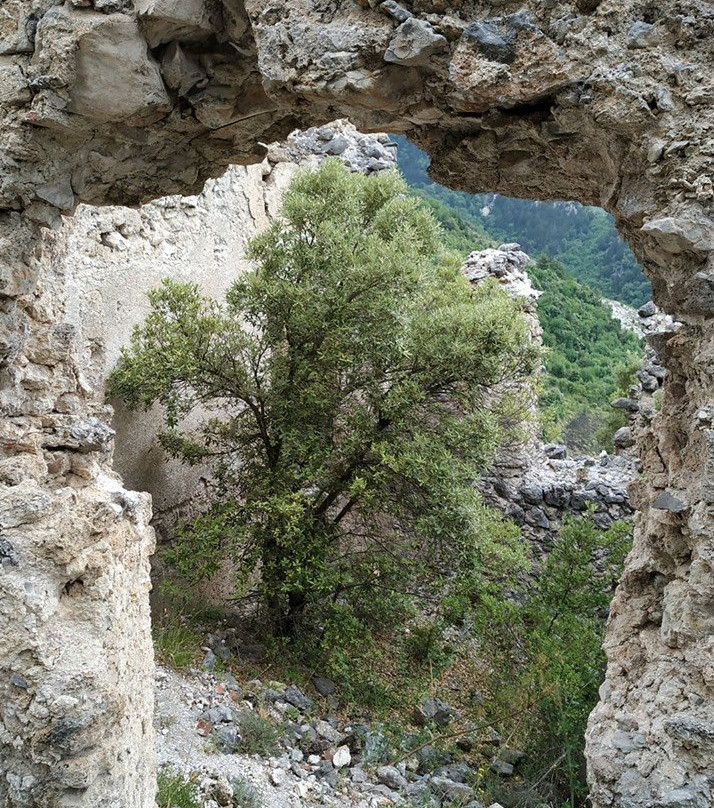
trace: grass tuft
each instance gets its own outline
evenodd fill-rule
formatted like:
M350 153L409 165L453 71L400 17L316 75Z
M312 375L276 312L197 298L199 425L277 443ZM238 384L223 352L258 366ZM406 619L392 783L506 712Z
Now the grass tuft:
M158 808L201 808L194 780L170 769L163 769L158 772L156 801Z
M163 663L177 670L187 669L197 661L203 641L201 636L196 630L176 620L175 621L155 623L153 627L153 638L155 651L158 659Z

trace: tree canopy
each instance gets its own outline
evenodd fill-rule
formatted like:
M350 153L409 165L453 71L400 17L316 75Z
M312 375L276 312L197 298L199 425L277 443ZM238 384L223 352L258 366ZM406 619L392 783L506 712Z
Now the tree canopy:
M368 178L350 173L337 162L327 162L317 171L298 174L285 196L280 218L249 247L257 266L234 282L223 303L204 297L195 285L167 281L150 293L151 313L135 333L110 381L110 391L135 408L162 404L166 427L160 439L167 452L189 463L210 462L216 477L214 506L184 531L174 556L182 572L193 579L213 574L227 557L235 561L239 588L256 584L276 632L290 634L312 609L348 610L351 615L394 592L405 593L429 570L488 564L508 543L509 529L492 530L498 519L483 507L472 483L504 439L516 439L522 412L512 381L529 376L540 363L539 348L530 343L518 305L490 283L474 290L459 272L459 263L442 245L440 227L395 173ZM200 427L186 429L186 415L199 414Z

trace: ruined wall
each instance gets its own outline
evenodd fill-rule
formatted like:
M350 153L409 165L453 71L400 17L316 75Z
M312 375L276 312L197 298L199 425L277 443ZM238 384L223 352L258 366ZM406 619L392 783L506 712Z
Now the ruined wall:
M138 208L80 206L73 218L67 220L61 230L44 235L41 279L62 266L66 280L66 320L76 329L79 351L85 356L93 354L96 369L93 393L99 401L104 396L104 383L119 357L120 348L128 343L133 328L144 320L149 308L147 293L166 277L198 283L207 294L219 297L248 264L245 258L246 240L268 224L268 207L276 205L270 194L290 171L270 171L270 165L231 168L221 179L209 181L201 195L188 197L170 196ZM161 424L161 412L129 413L116 401L112 426L116 429L114 466L129 487L152 494L155 527L162 533L192 500L200 499L206 470L168 461L155 439Z
M60 264L53 267L31 294L14 302L13 320L21 330L4 333L5 345L15 360L6 377L3 402L5 416L0 424L0 719L0 803L7 806L117 806L117 794L130 805L152 806L154 793L152 743L152 647L149 629L149 557L154 545L149 495L127 491L112 469L112 431L108 424L111 412L93 398L94 357L78 351L77 330L66 318L65 274Z
M0 268L4 464L21 469L4 475L5 494L29 509L17 525L4 525L9 548L2 569L2 615L14 615L13 628L2 632L0 695L3 701L2 798L11 805L116 805L149 808L150 752L126 704L100 723L104 738L92 734L100 721L82 723L82 700L43 712L44 689L73 669L74 657L45 652L51 646L65 648L79 632L114 650L87 663L80 693L87 703L105 702L104 693L150 699L148 664L108 685L117 668L132 664L122 647L148 648L148 622L140 600L148 537L127 509L90 539L102 552L97 589L85 585L82 596L97 597L97 609L75 610L65 624L57 620L61 592L82 565L84 543L61 539L82 534L86 502L96 496L109 510L113 495L100 482L111 466L100 442L72 437L94 410L84 390L89 364L68 359L72 332L62 328L62 315L37 295L37 225L54 225L79 202L132 204L170 193L196 193L206 177L220 175L228 163L261 160L267 144L296 128L349 115L361 129L405 131L434 157L433 175L456 187L544 198L572 198L608 209L648 270L657 303L685 323L679 331L657 340L659 359L668 369L662 408L639 439L645 475L636 492L639 512L636 546L614 603L606 644L611 665L587 739L594 806L710 808L714 786L712 640L713 373L714 337L713 109L714 7L703 0L504 0L497 3L474 0L272 0L6 0L0 9ZM124 747L147 752L145 771L123 762L109 769L103 757ZM101 619L130 592L121 581L132 581L138 610L111 624ZM72 768L83 771L80 786L57 775ZM29 686L12 684L16 674Z
M165 197L135 209L117 206L97 207L82 205L59 231L44 231L39 284L52 281L60 266L66 300L64 318L76 331L76 346L85 363L93 355L93 394L99 402L103 399L106 380L136 325L142 323L149 310L148 292L168 276L179 281L197 283L206 294L220 299L234 280L251 266L246 257L247 241L267 227L278 212L283 192L299 169L335 156L353 170L373 173L396 166L396 146L384 136L361 135L347 122L337 121L332 126L295 133L283 144L273 144L262 163L250 166L233 166L219 179L208 181L199 195ZM114 467L129 487L152 494L154 523L159 539L168 534L178 519L200 512L210 472L202 466L189 467L167 457L155 439L163 424L158 408L149 413L127 412L118 401L113 401L115 438Z

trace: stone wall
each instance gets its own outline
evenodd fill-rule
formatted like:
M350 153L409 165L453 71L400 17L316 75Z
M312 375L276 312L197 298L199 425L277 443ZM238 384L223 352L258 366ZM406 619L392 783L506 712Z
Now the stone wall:
M67 301L64 319L76 329L76 347L82 357L94 356L93 390L99 401L103 396L106 379L118 360L121 347L128 344L133 328L143 321L149 310L147 291L158 286L165 277L198 284L206 294L220 299L234 280L251 265L245 256L248 240L266 228L278 212L282 195L297 171L329 157L340 159L354 171L373 172L395 167L396 151L385 136L360 135L348 122L338 121L328 128L293 133L284 144L272 144L262 164L232 167L219 179L209 180L199 195L165 197L137 208L80 206L57 233L46 234L40 282L52 277L61 265ZM167 457L155 439L162 426L160 413L130 413L117 401L113 401L115 438L114 467L131 488L151 493L158 538L167 535L178 519L198 512L205 500L210 474L206 467L188 467Z
M171 193L197 193L206 177L221 175L229 163L260 161L268 144L296 128L350 115L362 130L404 131L433 155L432 174L451 186L540 198L572 198L610 210L652 279L656 303L683 322L683 328L656 341L657 356L668 371L661 408L637 440L645 474L637 492L637 540L615 600L608 631L609 674L587 738L594 806L709 808L714 792L714 716L712 574L714 427L713 419L714 289L714 84L714 10L707 0L577 0L488 3L480 0L324 0L209 0L6 0L0 9L0 257L3 435L5 460L25 470L5 477L6 495L28 501L98 487L99 473L89 479L74 472L77 449L62 449L58 464L45 471L52 440L93 413L83 389L87 367L68 361L62 320L37 294L37 226L54 226L80 202L133 204ZM106 739L94 747L88 726L71 734L78 749L57 746L51 756L38 750L28 711L56 667L43 654L54 638L52 612L33 605L22 581L44 570L57 582L73 564L51 560L63 532L77 529L83 494L65 512L64 522L39 507L32 529L6 526L20 566L3 565L3 609L27 609L24 645L7 629L0 654L4 722L2 775L38 777L35 793L56 789L44 804L150 806L150 786L140 770L128 786L123 762L111 774L91 756L120 748L140 749L139 735L119 719L105 723ZM148 621L115 621L106 642L148 644ZM86 778L106 791L60 784L51 767L81 765ZM99 580L111 570L132 571L132 554L116 546L108 550ZM36 673L27 689L10 684L19 647ZM116 692L148 693L150 675L145 670ZM87 698L105 688L104 660L97 660ZM94 447L85 458L107 473L109 459ZM27 805L30 798L12 796L10 805ZM139 530L124 514L121 529ZM63 709L79 721L79 706Z
M67 276L68 320L77 328L80 353L94 353L96 360L95 393L102 398L105 380L118 359L120 348L128 343L133 328L144 320L149 308L147 292L160 284L165 277L198 283L207 294L219 297L248 265L245 256L246 241L269 223L268 217L277 204L278 191L296 166L292 163L282 163L273 171L268 163L262 166L233 167L221 179L209 181L201 195L190 197L166 197L137 209L82 206L60 231L48 237L54 261L44 263L43 272L51 272L61 263ZM160 532L186 509L200 507L200 491L206 480L206 469L183 466L166 458L155 437L162 424L160 412L129 413L116 401L113 426L116 430L114 465L129 487L151 493L154 507L154 524Z
M2 657L7 663L2 712L0 802L12 806L76 806L78 798L93 806L153 805L153 660L148 614L149 560L155 541L149 520L161 530L200 507L206 471L166 462L155 440L160 424L159 414L113 413L103 402L106 380L131 332L148 312L147 291L166 277L198 283L207 294L219 296L249 264L245 257L246 242L268 225L279 209L281 195L299 168L336 155L355 170L378 171L394 165L395 153L385 137L363 136L341 121L329 128L294 134L283 146L273 146L263 164L233 168L194 197L166 197L138 209L82 206L58 230L45 230L36 248L36 288L20 306L31 333L15 363L17 390L6 399L7 407L24 408L30 413L3 422L0 464L0 549L2 584ZM125 490L115 467L129 485L147 495Z

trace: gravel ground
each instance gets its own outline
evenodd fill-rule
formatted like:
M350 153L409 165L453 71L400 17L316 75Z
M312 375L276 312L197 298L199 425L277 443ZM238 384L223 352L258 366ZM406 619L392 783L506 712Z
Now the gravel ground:
M206 708L221 704L232 704L240 709L241 703L235 703L228 694L216 694L214 677L202 673L181 675L162 666L157 667L155 724L157 735L156 747L159 767L169 766L174 769L196 777L201 789L210 795L218 778L247 781L259 796L261 808L295 808L312 805L327 805L336 808L368 808L372 806L390 804L383 799L353 797L337 791L327 795L322 784L313 776L307 775L302 780L285 770L286 757L265 759L257 755L223 754L214 750L209 743L197 730L198 717ZM205 802L206 808L211 808L214 804L209 797ZM275 786L274 779L281 782Z

